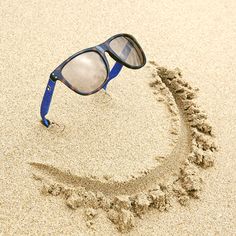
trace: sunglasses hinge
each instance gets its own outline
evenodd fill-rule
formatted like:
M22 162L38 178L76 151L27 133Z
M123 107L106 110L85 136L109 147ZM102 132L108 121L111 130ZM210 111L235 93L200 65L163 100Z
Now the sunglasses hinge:
M58 78L58 77L54 72L50 74L50 79L54 81L55 82Z

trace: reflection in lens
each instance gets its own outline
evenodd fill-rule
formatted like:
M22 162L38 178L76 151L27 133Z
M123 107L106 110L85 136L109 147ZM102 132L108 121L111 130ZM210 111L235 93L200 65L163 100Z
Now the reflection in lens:
M106 79L107 75L107 72L105 64L102 58L98 53L94 52L88 52L81 54L74 58L66 64L62 70L62 74L66 81L70 83L74 88L80 92L85 93L91 93L102 85Z
M111 48L121 60L132 66L139 66L143 65L144 61L144 59L141 51L138 45L130 38L122 36L121 36L112 40L109 45Z

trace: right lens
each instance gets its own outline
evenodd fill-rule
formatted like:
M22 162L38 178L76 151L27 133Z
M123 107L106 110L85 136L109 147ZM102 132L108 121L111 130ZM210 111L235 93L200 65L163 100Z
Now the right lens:
M109 43L109 45L110 47L121 60L132 66L137 67L144 65L144 56L140 47L136 42L129 37L119 36L115 38Z
M99 88L105 81L107 77L107 71L106 66L102 58L98 53L94 52L86 52L82 54L81 54L74 58L65 65L62 70L62 74L66 81L74 88L80 92L89 94Z

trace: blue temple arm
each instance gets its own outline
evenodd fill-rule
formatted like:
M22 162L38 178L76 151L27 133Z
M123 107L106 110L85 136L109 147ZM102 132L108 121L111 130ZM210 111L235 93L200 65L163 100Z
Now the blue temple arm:
M110 81L111 80L117 76L121 70L123 66L123 65L118 62L116 62L109 74L108 79L104 86L103 87L104 90L106 90L107 86Z
M123 66L123 65L118 62L116 62L110 72L108 78L107 82L104 84L103 89L106 90L108 83L114 78L118 75L121 70ZM130 45L130 41L129 43L128 41L121 53L121 55L122 53L125 61L128 57L132 47L128 46Z
M40 114L41 114L42 122L46 127L49 127L50 123L51 122L44 117L48 114L49 109L53 94L56 82L51 79L49 79L45 92L43 98L41 105Z

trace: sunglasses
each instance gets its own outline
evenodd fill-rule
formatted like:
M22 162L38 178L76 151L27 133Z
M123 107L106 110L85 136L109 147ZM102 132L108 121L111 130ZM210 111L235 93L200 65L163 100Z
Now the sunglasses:
M108 83L119 74L123 66L133 69L138 69L144 66L146 62L146 57L141 47L133 36L128 34L117 34L107 40L103 43L93 47L85 49L74 54L57 67L51 74L44 94L41 106L41 111L42 123L48 128L51 122L45 117L48 113L54 90L56 81L59 80L72 90L81 95L90 95L95 93L102 89L106 90ZM108 60L104 52L107 52L116 62L110 71Z

